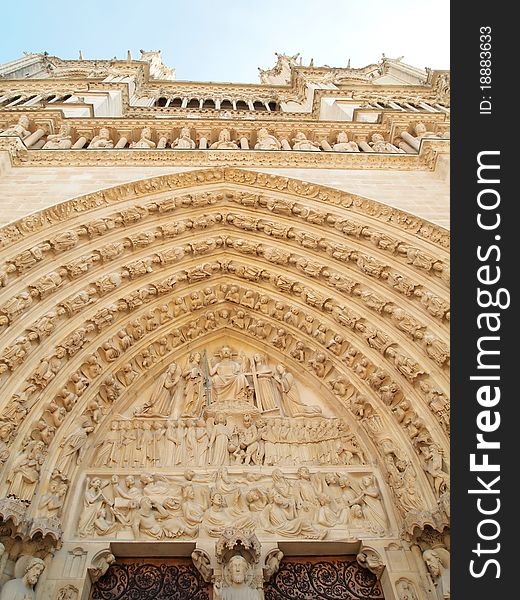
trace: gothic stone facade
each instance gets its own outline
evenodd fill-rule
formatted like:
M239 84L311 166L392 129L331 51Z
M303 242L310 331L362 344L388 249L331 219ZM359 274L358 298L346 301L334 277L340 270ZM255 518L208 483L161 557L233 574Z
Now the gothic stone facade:
M260 71L260 85L179 82L157 52L144 52L139 60L69 60L33 53L0 67L0 192L4 219L0 233L0 599L183 598L245 599L366 598L393 600L441 600L449 597L449 251L447 178L449 155L449 72L423 71L388 57L361 69L305 66L297 56L278 55L274 68Z

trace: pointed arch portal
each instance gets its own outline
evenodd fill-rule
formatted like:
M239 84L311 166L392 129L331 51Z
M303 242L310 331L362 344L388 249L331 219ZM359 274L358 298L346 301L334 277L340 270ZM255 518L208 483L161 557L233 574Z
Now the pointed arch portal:
M3 464L0 516L15 538L27 543L53 543L63 553L71 581L79 563L117 546L128 556L166 552L188 555L195 548L210 547L229 525L253 530L267 547L311 544L318 554L356 553L361 545L387 549L422 532L442 532L448 520L449 233L407 213L362 197L293 179L233 168L214 168L158 177L103 190L53 206L2 229L0 311L3 344L0 353L0 458ZM412 579L416 567L409 563L401 572Z

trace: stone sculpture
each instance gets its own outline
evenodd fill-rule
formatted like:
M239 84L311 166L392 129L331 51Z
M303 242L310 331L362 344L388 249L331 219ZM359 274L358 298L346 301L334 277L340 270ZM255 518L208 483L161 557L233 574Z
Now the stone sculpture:
M17 562L15 570L21 573L16 578L6 582L3 587L0 593L0 600L33 600L37 597L33 589L45 568L45 564L43 560L39 558L26 556L22 556Z
M110 138L110 131L106 128L101 128L98 135L94 136L91 141L87 147L87 149L111 149L115 146L113 142Z
M72 139L70 129L70 125L63 123L60 128L59 133L55 134L49 134L44 145L42 149L45 150L49 149L66 150L70 149L72 145Z

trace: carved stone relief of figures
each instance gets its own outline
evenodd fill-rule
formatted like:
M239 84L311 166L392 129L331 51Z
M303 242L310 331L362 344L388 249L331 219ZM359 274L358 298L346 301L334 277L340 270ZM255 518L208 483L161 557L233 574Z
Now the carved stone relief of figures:
M330 419L323 417L318 406L306 406L291 399L292 418L282 417L266 413L261 418L253 405L245 405L237 412L221 412L210 405L203 410L214 416L201 417L185 416L179 419L167 419L142 411L133 415L131 421L127 418L114 419L95 447L96 451L92 459L92 465L99 467L136 467L138 459L140 466L149 468L157 466L174 467L180 463L190 466L255 464L260 465L317 465L321 464L348 465L364 464L365 458L357 440L346 422L340 419ZM64 468L72 469L76 459L69 444L65 443L65 449L59 463ZM84 436L78 431L70 435L79 446Z
M78 600L79 596L79 591L76 587L70 584L64 587L60 588L56 600Z
M270 473L255 470L253 462L251 472L230 472L225 465L218 465L218 446L212 449L216 468L197 473L187 471L183 473L127 475L123 479L117 475L87 476L82 509L77 527L80 537L108 537L112 539L127 539L130 533L134 539L192 539L198 536L216 538L232 525L244 529L255 529L263 536L280 535L286 538L319 539L344 537L349 531L367 538L380 537L388 531L388 521L378 490L375 495L370 495L372 489L376 489L373 476L366 472L339 470L335 472L311 471L303 466L296 474L287 474L276 468ZM226 433L224 441L227 445L230 439Z
M396 588L398 595L399 600L418 600L415 586L412 582L407 579L402 578L396 582Z

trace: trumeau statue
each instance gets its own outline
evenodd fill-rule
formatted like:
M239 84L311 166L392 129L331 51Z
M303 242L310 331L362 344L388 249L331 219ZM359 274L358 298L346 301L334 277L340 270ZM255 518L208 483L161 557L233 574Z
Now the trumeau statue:
M262 592L254 585L252 567L243 556L237 554L232 557L224 568L224 573L221 581L215 582L213 589L213 596L214 600L262 600L263 596Z

